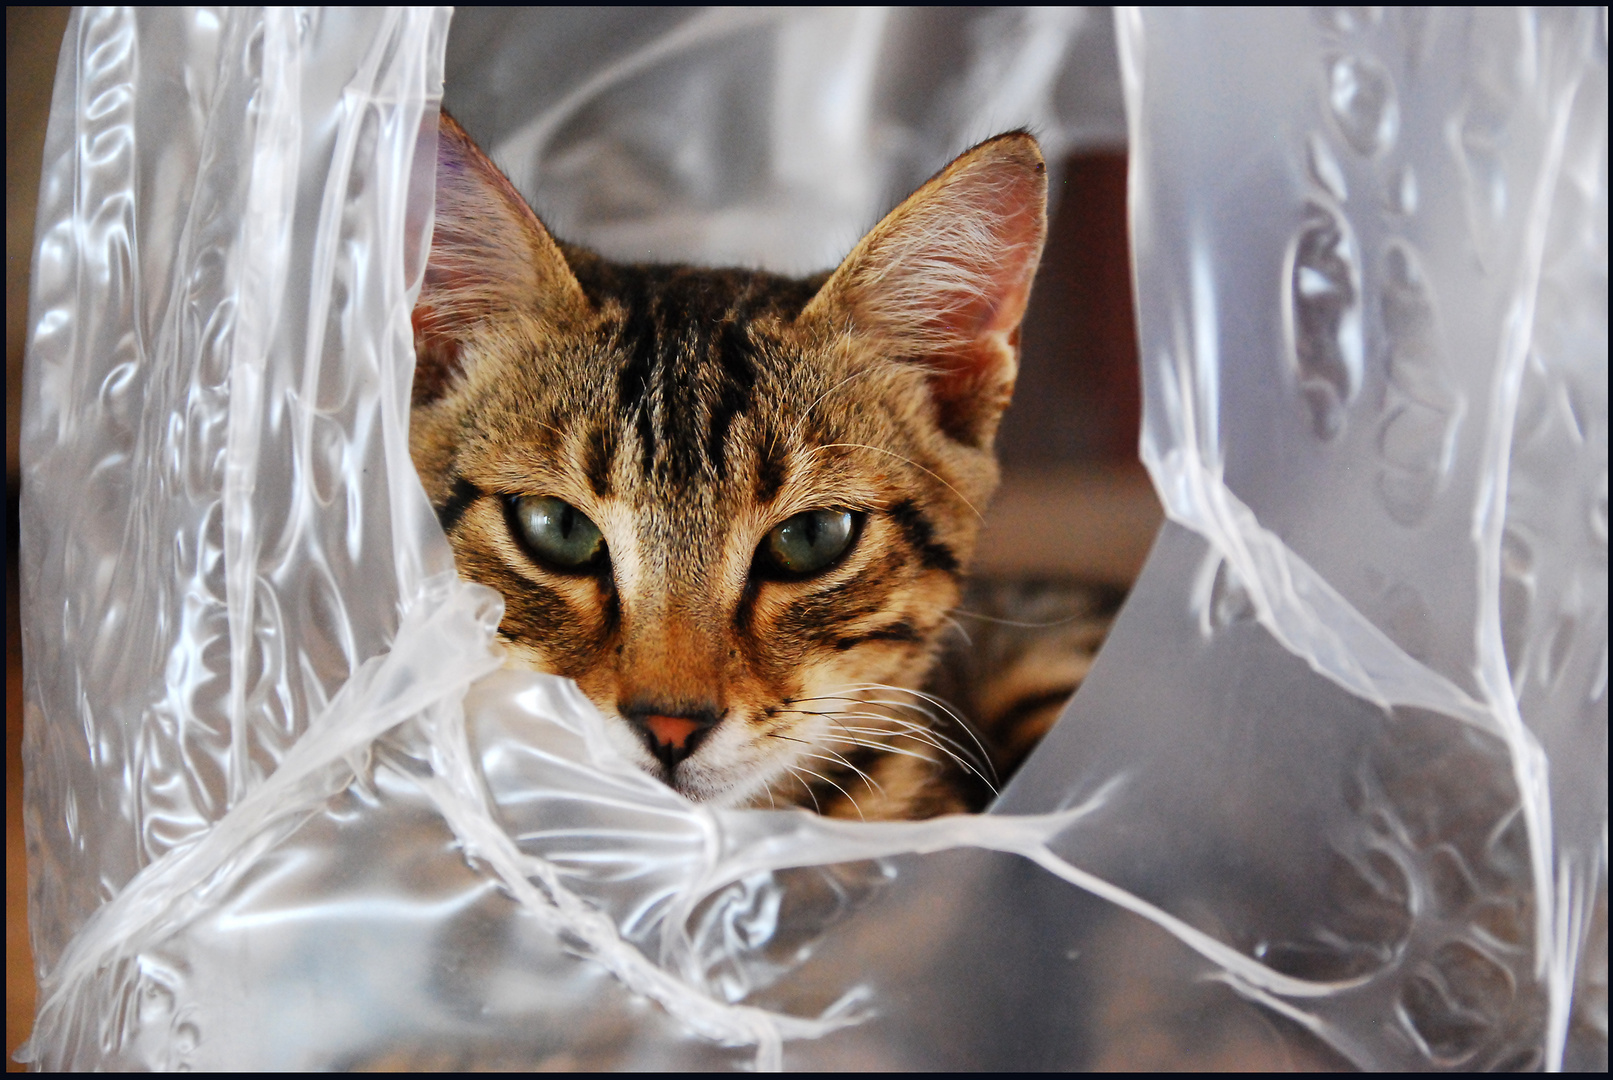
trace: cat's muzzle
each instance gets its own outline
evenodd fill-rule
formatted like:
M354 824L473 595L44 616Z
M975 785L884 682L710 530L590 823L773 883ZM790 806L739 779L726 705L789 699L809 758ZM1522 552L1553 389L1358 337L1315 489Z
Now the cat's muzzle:
M622 714L652 754L666 769L669 784L678 764L690 757L721 718L716 709L707 708L689 711L673 711L651 706L622 709Z

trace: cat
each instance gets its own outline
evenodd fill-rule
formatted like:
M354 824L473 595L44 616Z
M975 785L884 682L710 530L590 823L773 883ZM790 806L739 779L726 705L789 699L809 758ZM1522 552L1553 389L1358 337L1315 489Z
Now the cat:
M832 272L801 279L749 270L616 263L552 237L517 190L446 113L438 139L436 224L413 324L417 356L411 411L411 454L464 576L500 591L507 605L498 631L510 663L571 678L600 710L618 750L689 798L728 806L802 807L833 816L899 820L980 809L1058 714L1100 641L1119 599L1078 588L1032 590L1056 640L1051 650L998 641L994 671L985 673L953 610L980 615L985 638L1013 637L1015 585L964 584L984 506L999 479L992 441L1015 381L1020 327L1046 234L1046 170L1036 139L1018 130L965 151L887 215ZM924 686L937 680L969 717Z

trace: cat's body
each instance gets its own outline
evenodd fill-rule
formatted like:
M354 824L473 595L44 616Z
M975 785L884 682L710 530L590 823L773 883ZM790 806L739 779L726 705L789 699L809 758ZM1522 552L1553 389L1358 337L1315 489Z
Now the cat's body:
M1060 675L1031 711L997 708L1002 724L974 732L921 691L945 647L984 505L998 479L990 442L1013 385L1019 323L1043 242L1045 174L1034 140L1014 132L967 153L884 220L833 274L804 281L749 271L618 264L553 241L514 190L446 116L439 149L437 230L415 322L419 355L410 448L465 576L496 588L507 600L500 632L513 662L573 678L602 711L621 751L692 798L762 806L799 805L838 815L897 819L979 807L992 791L985 779L1015 766L1074 683ZM1095 648L1109 612L1073 592L1065 608L1095 628L1084 654Z

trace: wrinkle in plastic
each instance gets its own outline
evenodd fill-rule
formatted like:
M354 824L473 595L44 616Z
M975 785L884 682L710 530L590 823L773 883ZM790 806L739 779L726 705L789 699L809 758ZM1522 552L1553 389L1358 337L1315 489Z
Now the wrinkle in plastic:
M30 1054L43 1067L1225 1067L1349 1063L1364 1067L1606 1067L1607 30L1603 12L1142 12L994 16L902 27L903 15L658 13L625 30L574 16L473 16L454 31L484 54L449 83L454 106L522 184L554 200L572 235L611 250L797 268L836 257L892 194L990 124L1039 123L1056 149L1115 137L1105 120L1124 88L1146 409L1143 455L1171 518L1086 688L989 815L872 825L692 805L615 756L584 698L561 680L496 668L497 596L459 581L406 453L411 308L429 236L436 107L453 53L447 10L288 11L81 11L64 41L40 198L25 417L23 539L30 905L42 1003ZM1117 87L1069 72L1111 39L1118 47ZM902 59L968 56L954 85ZM610 174L640 198L588 201L590 180Z

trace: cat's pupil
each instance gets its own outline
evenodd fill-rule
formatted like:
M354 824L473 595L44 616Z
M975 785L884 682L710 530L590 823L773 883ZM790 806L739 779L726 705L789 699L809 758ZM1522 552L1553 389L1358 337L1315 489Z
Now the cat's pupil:
M592 566L603 554L605 546L601 531L593 522L569 503L551 496L521 496L514 501L514 508L520 536L527 548L542 562L563 570L574 570Z
M764 548L766 555L775 568L791 576L803 576L819 572L831 566L847 551L853 535L855 520L851 512L843 510L814 510L797 514L774 528L768 535Z

